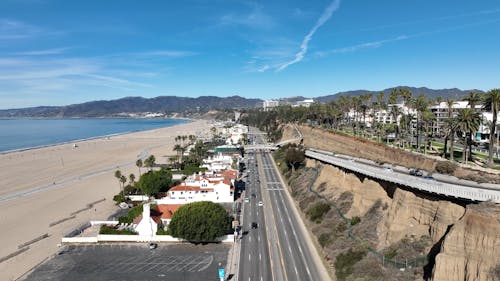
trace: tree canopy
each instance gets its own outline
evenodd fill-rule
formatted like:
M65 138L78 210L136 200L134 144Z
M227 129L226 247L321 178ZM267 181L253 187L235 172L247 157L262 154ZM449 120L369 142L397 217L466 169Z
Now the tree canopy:
M138 189L142 190L142 192L148 196L151 196L161 191L165 191L172 186L172 176L171 172L165 169L162 169L158 171L150 171L142 175L136 185Z
M171 221L168 227L170 235L190 241L195 242L208 242L215 241L217 238L227 234L231 227L231 218L223 207L219 204L207 201L203 201L187 204L181 207L174 213Z

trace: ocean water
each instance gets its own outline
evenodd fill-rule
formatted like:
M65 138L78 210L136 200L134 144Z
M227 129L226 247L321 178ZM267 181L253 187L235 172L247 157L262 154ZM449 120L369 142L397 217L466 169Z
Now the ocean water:
M148 130L176 125L189 122L188 120L176 119L141 119L119 118L82 118L60 119L31 119L27 118L17 119L0 119L0 152L44 146L72 141L125 133Z

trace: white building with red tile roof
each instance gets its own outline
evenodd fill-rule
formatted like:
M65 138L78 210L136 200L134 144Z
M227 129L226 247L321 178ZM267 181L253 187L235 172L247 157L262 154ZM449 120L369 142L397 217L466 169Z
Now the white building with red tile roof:
M234 181L237 176L237 171L225 171L219 173L213 172L209 172L202 174L195 174L190 176L182 183L169 189L167 196L156 200L156 204L185 204L202 201L210 201L216 203L230 203L234 202Z

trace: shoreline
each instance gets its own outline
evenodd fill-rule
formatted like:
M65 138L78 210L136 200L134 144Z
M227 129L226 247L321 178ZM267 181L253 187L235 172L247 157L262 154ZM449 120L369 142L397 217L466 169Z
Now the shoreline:
M0 202L1 213L0 220L3 230L0 235L4 245L0 251L0 258L8 256L19 251L17 247L42 236L46 238L32 243L27 250L0 262L0 280L16 280L32 268L48 257L58 252L62 237L91 220L105 219L116 212L118 208L112 198L121 190L118 182L113 174L117 168L125 175L133 174L139 176L135 161L140 157L152 154L157 158L157 163L167 163L169 154L173 151L176 136L190 134L202 136L209 133L210 120L191 120L177 125L117 135L108 140L102 137L79 142L76 150L71 143L20 151L0 155L0 198L7 199ZM96 201L100 202L89 209L85 207Z
M180 118L167 118L169 119L180 120L184 120L185 122L174 124L170 126L154 128L153 129L141 130L129 131L123 132L104 135L90 137L88 138L78 139L49 144L42 145L22 148L0 151L0 155L7 155L5 154L20 152L43 148L49 148L55 146L75 143L80 142L105 138L124 135L141 132L145 132L160 129L172 127L179 125L187 124L191 123L195 121L194 119ZM108 119L148 119L146 118L105 118ZM98 118L59 118L62 119L100 119ZM35 118L38 119L55 119L53 118ZM14 119L24 119L22 118L11 118ZM25 118L28 119L36 119L34 118Z

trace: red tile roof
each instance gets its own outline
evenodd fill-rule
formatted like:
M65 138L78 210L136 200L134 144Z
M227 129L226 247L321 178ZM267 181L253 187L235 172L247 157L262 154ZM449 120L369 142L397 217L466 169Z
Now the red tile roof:
M156 206L156 207L161 214L161 219L171 219L173 214L176 210L182 206L182 204L160 204Z

